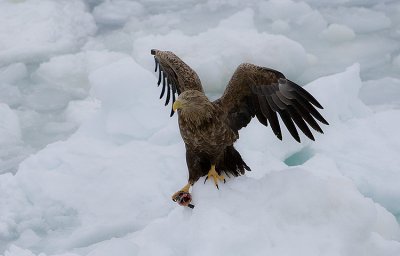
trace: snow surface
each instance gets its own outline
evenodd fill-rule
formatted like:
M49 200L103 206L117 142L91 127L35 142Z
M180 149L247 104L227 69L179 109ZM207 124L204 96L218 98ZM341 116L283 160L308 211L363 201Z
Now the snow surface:
M10 0L0 2L0 167L0 256L22 256L183 255L400 255L400 189L398 185L400 178L400 137L398 133L400 110L400 2L387 0L329 0L209 1L47 0ZM303 136L301 145L293 140L287 130L283 130L283 141L278 141L271 131L254 121L241 132L237 147L253 171L239 178L230 179L217 190L209 183L203 185L201 179L193 188L194 209L183 208L172 202L170 196L185 184L187 177L184 147L178 131L176 116L169 118L169 110L157 98L160 92L156 85L150 48L173 50L197 71L210 98L219 97L235 68L242 62L249 62L281 70L292 80L304 85L325 107L322 113L331 125L323 127L325 134L315 134L315 143Z

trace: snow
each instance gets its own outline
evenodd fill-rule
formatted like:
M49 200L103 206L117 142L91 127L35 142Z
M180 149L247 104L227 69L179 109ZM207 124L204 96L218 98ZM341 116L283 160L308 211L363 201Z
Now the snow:
M305 86L306 89L312 92L314 96L318 98L319 102L327 109L324 113L327 119L334 123L342 122L353 118L369 116L370 110L358 97L359 91L362 86L362 82L359 75L360 68L359 64L355 64L347 68L345 72L340 73L330 76L320 78ZM329 90L329 95L325 92Z
M119 60L126 56L122 54L105 51L87 51L79 53L57 56L52 58L47 62L42 63L33 74L34 81L50 88L60 90L64 94L68 95L70 98L83 99L89 95L90 85L88 79L89 73L103 66Z
M21 146L22 146L20 122L17 114L13 112L7 104L0 103L0 117L1 115L0 124L0 166L2 166L0 173L2 173L7 170L20 161L21 161L21 157L24 157L24 155L21 156Z
M381 79L375 80L369 80L364 82L362 88L361 88L359 97L367 104L373 106L383 108L381 107L390 108L390 107L395 108L399 107L400 94L400 80L390 77L386 77Z
M14 83L19 80L27 76L27 68L25 64L21 63L14 63L14 64L7 66L1 69L0 74L0 78L2 83Z
M93 15L96 21L101 24L112 25L123 25L128 21L130 17L134 16L135 17L140 15L144 13L143 7L140 3L124 0L113 0L109 1L105 1L95 7L93 11Z
M328 41L334 43L339 43L352 40L355 38L355 34L353 30L350 28L344 25L336 24L330 24L327 29L322 32L321 36Z
M164 251L166 255L183 255L190 251L192 255L217 254L223 254L227 252L237 255L263 255L267 254L290 255L295 251L298 255L328 255L333 251L340 251L343 255L358 254L367 255L369 249L375 250L374 242L369 235L365 236L358 233L362 228L377 233L376 225L382 210L376 207L373 202L360 197L359 193L345 181L332 179L327 180L318 178L304 170L298 169L293 169L270 174L259 180L248 179L244 178L229 184L220 192L212 191L204 187L195 191L203 196L197 199L199 209L190 214L180 209L170 213L168 217L149 225L139 233L132 235L131 239L137 242L141 249L139 255L156 255ZM393 239L399 236L398 230L390 228L394 223L394 219L393 219L385 226L386 234L378 233L383 238ZM168 238L162 235L164 230L175 230ZM348 243L356 245L348 249ZM211 238L218 246L209 242ZM386 212L382 211L383 217L385 219ZM180 248L179 251L170 248ZM186 236L180 237L183 232ZM154 246L155 241L159 246ZM307 229L312 226L312 230Z
M20 128L19 123L18 117L16 115L6 104L0 104L0 115L2 116L0 126L1 132L0 143L5 143L11 141L20 140L21 136Z
M202 82L211 92L222 91L231 75L240 63L251 61L256 64L273 68L280 70L286 70L287 73L294 77L298 76L304 69L307 64L307 57L304 48L299 44L290 39L280 35L272 35L265 33L259 33L254 27L253 19L254 11L250 9L246 9L237 13L230 17L221 21L217 27L194 36L185 35L178 31L170 33L164 36L158 35L145 36L138 39L135 42L134 56L144 65L149 66L149 70L154 65L153 60L148 57L148 46L151 42L156 49L170 49L183 58L195 69L202 78ZM231 42L228 47L225 42ZM264 55L259 55L260 51Z
M34 62L45 59L52 55L69 52L79 47L85 40L89 36L94 34L97 29L92 16L86 12L86 8L83 2L78 0L64 1L36 0L28 1L1 1L0 8L2 13L0 20L0 24L8 24L0 27L0 64L8 64L16 61Z
M369 33L389 28L391 24L391 20L387 17L385 13L379 11L371 10L363 7L359 7L345 8L341 7L336 9L331 10L327 9L325 13L327 21L333 23L340 23L348 26L358 33ZM340 13L340 16L337 14Z
M0 2L0 65L0 256L198 255L400 255L400 211L399 166L400 138L398 132L400 110L399 3L395 1L355 0L317 1L313 0L225 1L178 1L76 0L70 1L23 0ZM315 133L315 143L301 135L301 144L294 141L283 127L283 141L277 140L272 131L255 121L241 131L236 147L252 170L242 177L229 179L216 190L212 184L199 180L192 189L194 209L180 207L171 200L171 195L185 184L187 177L184 146L178 130L176 116L169 118L170 107L158 100L160 89L157 85L151 48L173 51L197 71L209 96L214 99L220 95L234 70L243 61L277 69L312 93L324 107L321 112L331 125L322 127L325 134Z

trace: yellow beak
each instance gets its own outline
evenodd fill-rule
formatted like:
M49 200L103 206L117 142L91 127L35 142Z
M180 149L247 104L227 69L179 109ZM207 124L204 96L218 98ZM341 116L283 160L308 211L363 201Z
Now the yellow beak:
M176 100L173 105L173 111L177 111L175 110L182 108L182 102L178 100Z

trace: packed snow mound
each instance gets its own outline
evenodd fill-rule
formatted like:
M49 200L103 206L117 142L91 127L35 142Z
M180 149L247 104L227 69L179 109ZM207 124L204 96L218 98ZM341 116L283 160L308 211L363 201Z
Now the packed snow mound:
M126 23L131 17L136 17L144 13L144 7L140 3L127 0L113 0L111 1L105 1L95 7L93 11L93 15L97 23L108 25L122 25Z
M341 4L347 6L357 6L363 4L369 7L372 6L382 3L392 2L392 0L304 0L304 2L319 6L335 6L339 4Z
M331 124L327 129L327 136L320 136L317 142L310 145L311 151L330 156L337 165L342 174L352 179L364 195L369 196L397 215L400 215L400 208L396 201L400 199L400 193L397 189L398 169L400 161L396 156L399 150L400 140L398 136L393 136L399 123L394 117L400 114L399 109L385 109L375 115L359 97L363 85L359 77L359 65L353 65L341 74L320 78L305 87L315 95L325 108L324 114ZM395 88L383 85L380 89L392 94L396 92ZM386 95L376 91L376 87L368 86L369 90L375 89L374 93L378 95ZM386 101L390 103L390 96Z
M20 129L19 120L15 113L9 108L7 104L0 103L0 116L2 117L0 120L0 143L3 147L7 143L11 143L15 141L19 141L21 138L21 133Z
M328 26L326 21L319 11L313 8L308 4L304 2L298 2L290 0L272 0L268 1L263 1L259 2L258 10L259 18L262 21L268 24L275 33L284 34L290 37L291 33L298 34L297 29L308 36L314 34L314 35L319 33Z
M364 197L346 180L330 178L326 179L319 178L302 169L291 169L269 174L258 180L244 177L231 181L220 190L213 190L212 186L197 186L194 190L197 205L193 211L187 209L177 208L166 217L150 224L141 231L126 238L135 242L140 249L138 255L157 255L161 253L165 255L220 255L224 254L237 255L263 255L267 254L284 255L391 255L400 249L397 243L389 240L398 239L400 234L394 218L383 209ZM382 249L382 243L387 243L387 249ZM168 236L164 233L169 229Z
M205 32L193 36L184 34L179 31L174 31L166 35L153 35L141 37L134 42L134 55L140 62L151 70L154 65L154 61L149 56L150 49L153 48L163 50L169 50L175 53L193 68L198 74L204 86L208 92L219 92L223 91L231 76L237 67L244 62L251 62L258 65L273 68L279 70L285 70L285 74L289 77L295 78L301 75L308 64L307 56L306 52L302 46L296 42L284 36L258 32L254 24L254 11L250 9L246 9L231 16L221 21L217 27L210 29Z
M121 53L111 52L103 50L104 51L88 51L72 54L61 55L50 58L50 60L41 64L36 71L32 75L35 82L48 88L45 89L55 89L70 97L68 102L72 99L84 99L88 97L91 86L88 78L90 73L102 67L110 64L126 57L126 55Z
M21 134L20 121L17 115L11 110L7 104L0 103L0 159L0 174L6 172L19 162L20 162L25 155L23 150Z
M343 42L352 40L355 38L355 34L353 30L350 28L344 25L336 24L330 24L327 29L326 29L321 33L321 37L332 43L343 43Z
M383 108L387 109L393 108L398 109L400 106L400 79L397 79L390 77L380 79L376 80L370 80L363 83L363 86L360 91L360 97L366 104L379 108L385 107Z
M391 20L387 16L386 14L380 11L371 10L364 7L353 7L349 8L341 7L341 8L325 10L324 14L328 22L333 23L338 23L351 27L355 32L362 33L369 33L380 30L389 28L391 24ZM336 14L340 13L340 15Z
M92 96L98 98L102 104L102 111L105 112L104 119L105 127L108 134L118 136L129 136L138 139L146 139L156 132L163 128L164 124L161 120L167 121L168 115L163 118L153 118L160 115L161 104L153 99L157 98L159 91L154 80L154 75L140 66L131 58L125 58L112 65L106 66L95 71L90 74L89 79L92 85Z
M80 0L61 1L41 0L31 0L27 1L1 1L0 6L2 13L0 17L0 23L4 25L0 27L0 65L12 63L16 61L37 62L55 54L65 53L75 50L85 42L87 36L92 35L96 32L96 26L92 16L87 11L85 4Z
M339 123L357 117L364 117L370 115L371 111L358 97L362 83L359 75L360 69L359 63L347 68L346 71L341 73L330 76L320 78L306 85L305 88L311 92L318 100L326 110L323 111L328 121L334 124ZM329 93L325 92L329 91Z
M0 79L1 83L12 84L26 77L27 75L27 68L25 64L21 63L15 63L0 69Z
M89 81L89 74L102 66L109 65L127 56L126 54L111 52L104 50L98 51L88 51L75 54L69 54L52 57L47 61L40 64L33 72L27 70L33 67L22 63L12 64L0 69L0 101L7 104L11 109L12 114L16 115L19 123L21 139L13 145L9 144L8 148L0 156L0 172L16 171L19 162L34 150L41 149L50 142L68 137L85 119L90 117L99 107L99 101L90 97L91 85ZM83 107L78 110L76 106Z

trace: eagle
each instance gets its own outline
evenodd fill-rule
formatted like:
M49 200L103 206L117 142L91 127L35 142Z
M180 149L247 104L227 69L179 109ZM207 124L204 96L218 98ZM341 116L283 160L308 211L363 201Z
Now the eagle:
M210 101L205 94L200 80L195 71L171 51L164 51L152 49L151 53L155 60L155 72L158 72L158 86L162 85L160 99L166 96L165 106L172 101L171 117L177 111L180 133L186 148L186 159L188 171L188 183L171 197L175 202L179 194L188 193L190 189L200 177L206 176L205 181L211 178L218 189L218 182L225 182L224 176L239 176L251 170L233 145L239 138L239 130L247 126L252 119L256 117L259 122L265 126L269 125L278 139L282 140L282 133L278 118L278 114L295 141L300 142L300 138L296 127L310 139L315 140L309 126L319 133L323 132L317 121L327 125L329 124L315 108L323 109L320 103L308 92L303 88L285 77L282 73L276 70L247 63L240 64L233 74L222 96L214 101Z

